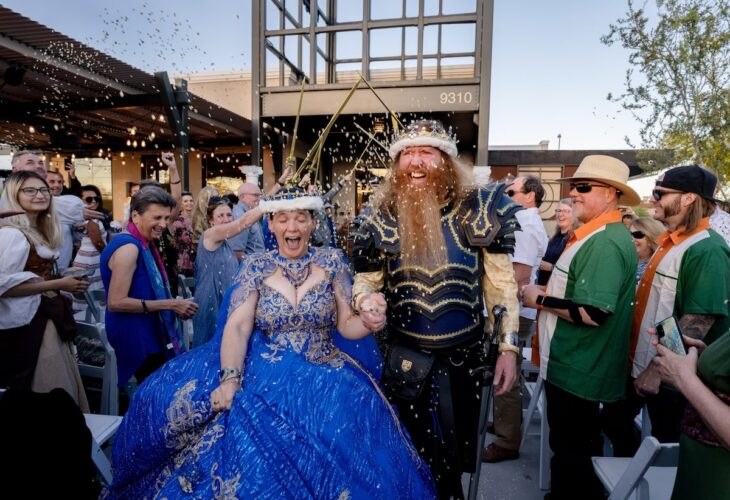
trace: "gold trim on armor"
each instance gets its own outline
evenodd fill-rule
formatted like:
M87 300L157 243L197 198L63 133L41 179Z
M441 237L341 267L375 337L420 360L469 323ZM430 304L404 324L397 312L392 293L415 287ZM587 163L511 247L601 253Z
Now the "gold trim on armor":
M397 332L405 335L420 339L429 340L439 340L452 338L458 336L471 330L477 325L476 321L473 326L467 327L451 333L438 335L426 335L420 334L399 328L394 328Z
M423 282L415 281L402 281L395 285L389 285L389 289L393 290L405 286L411 286L427 292L432 293L436 290L441 288L446 285L463 285L468 289L480 288L478 283L471 283L464 280L450 279L452 280L446 279L433 286L426 286Z
M478 305L482 302L479 297L473 301L468 301L463 299L451 298L445 299L434 303L433 307L428 306L423 302L417 299L410 299L405 299L395 302L392 307L394 309L404 304L414 304L420 306L431 313L442 306L454 303L458 303L473 307Z

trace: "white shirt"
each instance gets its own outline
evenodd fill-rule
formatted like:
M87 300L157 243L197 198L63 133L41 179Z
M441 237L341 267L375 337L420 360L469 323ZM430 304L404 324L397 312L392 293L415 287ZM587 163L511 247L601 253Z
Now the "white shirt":
M19 327L30 323L40 304L40 294L16 297L2 297L7 291L24 282L40 280L40 276L24 270L30 251L30 244L21 231L12 227L2 227L0 231L0 330ZM51 250L45 247L35 247L40 257L47 258L55 256Z
M710 227L723 237L729 247L730 245L730 214L717 207L709 219Z
M79 197L72 195L62 195L53 197L54 209L58 217L61 228L63 241L59 251L60 255L57 264L60 273L70 265L73 253L73 229L74 225L85 221L83 213L84 205L83 201Z
M516 240L514 254L510 259L512 263L517 263L526 265L532 268L530 280L531 285L535 283L540 262L544 256L548 245L548 237L543 223L537 208L527 208L516 213L516 217L520 225L521 229L515 232L515 238ZM536 309L521 306L520 312L520 316L534 320L537 312Z

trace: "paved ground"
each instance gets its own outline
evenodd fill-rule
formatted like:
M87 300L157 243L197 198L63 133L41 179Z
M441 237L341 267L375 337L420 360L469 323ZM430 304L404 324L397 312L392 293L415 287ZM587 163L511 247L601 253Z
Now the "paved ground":
M539 417L536 413L530 427L530 432L520 453L520 457L516 460L492 464L483 463L481 472L478 499L483 500L542 500L546 492L541 490L539 484L539 448L540 444L539 427ZM468 490L468 480L469 476L465 475L463 479L465 496ZM486 441L487 445L491 442L494 436L488 433Z

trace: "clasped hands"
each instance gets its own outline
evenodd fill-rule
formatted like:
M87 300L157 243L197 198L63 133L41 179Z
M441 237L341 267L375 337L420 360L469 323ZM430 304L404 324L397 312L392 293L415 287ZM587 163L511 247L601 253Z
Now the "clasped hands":
M373 332L382 330L385 327L387 306L383 293L370 293L363 295L358 304L358 309L363 325L369 330Z

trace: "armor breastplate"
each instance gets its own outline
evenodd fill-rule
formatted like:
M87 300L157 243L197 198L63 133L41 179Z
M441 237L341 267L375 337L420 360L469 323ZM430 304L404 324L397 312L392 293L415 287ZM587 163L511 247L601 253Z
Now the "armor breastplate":
M522 208L503 195L504 185L480 189L456 204L442 210L441 225L447 252L447 264L433 270L404 265L400 258L400 241L397 222L386 209L373 214L363 216L353 236L353 261L356 272L384 270L384 291L388 305L388 335L427 349L444 349L465 343L483 335L484 329L482 282L483 272L483 249L493 253L513 253L514 231L520 229L513 214Z
M420 347L431 349L441 349L460 344L483 334L484 328L483 309L480 283L483 271L481 249L469 246L458 219L457 211L452 209L442 215L441 223L448 256L446 264L434 270L404 266L398 252L386 252L385 261L386 267L384 292L388 303L388 334L400 338ZM397 223L389 217L379 217L377 222L382 236L398 235Z

